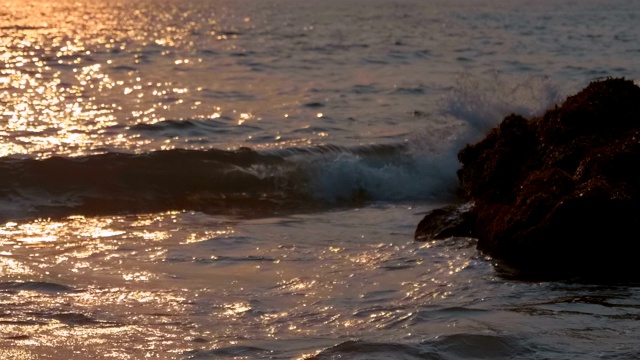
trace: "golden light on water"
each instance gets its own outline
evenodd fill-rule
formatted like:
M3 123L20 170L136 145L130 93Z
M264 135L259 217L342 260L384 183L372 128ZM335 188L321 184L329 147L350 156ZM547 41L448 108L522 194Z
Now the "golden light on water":
M242 302L239 302L235 303L225 304L224 307L225 309L224 314L233 318L237 318L238 316L251 310L252 309L249 305L249 304Z
M229 226L224 229L218 230L208 230L201 233L199 232L195 232L188 235L186 239L181 244L191 244L200 242L213 240L215 239L233 235L235 231L234 227Z
M185 351L200 346L210 349L243 344L242 336L274 340L296 337L310 337L337 332L354 336L371 329L383 331L415 319L414 309L402 306L417 300L428 304L457 296L450 283L468 264L469 258L440 249L441 243L419 244L382 242L373 245L361 239L358 229L343 235L357 240L340 244L328 242L323 247L295 246L277 246L283 239L276 238L264 243L252 235L262 234L264 225L276 230L281 219L255 220L249 233L233 220L183 212L167 212L143 215L92 217L74 216L59 220L46 219L23 222L9 222L0 227L4 252L0 254L0 271L14 293L4 305L16 308L9 317L17 323L0 324L0 331L10 337L24 335L28 326L29 337L13 341L40 349L47 346L69 348L91 344L125 355L130 344L147 343L155 352L170 349ZM435 264L421 264L421 251L436 251L440 257ZM418 266L407 270L414 274L408 282L403 271L407 255ZM395 299L391 308L375 306L379 297ZM286 228L291 229L308 221L302 221ZM207 339L194 344L190 338ZM315 261L299 261L310 255ZM19 303L31 304L20 308Z
M151 230L146 227L152 227L159 222L168 221L179 214L171 212L166 214L140 215L137 221L131 222L122 217L86 218L82 216L74 216L59 220L41 219L22 223L8 222L0 227L0 246L7 250L0 254L1 267L0 275L36 275L32 268L39 268L46 271L62 268L72 273L90 275L93 269L101 268L112 261L118 261L128 254L127 252L118 253L118 249L133 241L156 242L168 239L171 235L164 229ZM122 272L121 277L128 281L148 281L156 276L145 270ZM143 253L149 259L155 260L164 256L166 249L149 246ZM30 267L25 267L19 259L29 259ZM99 262L91 262L97 258L104 258ZM127 223L127 230L121 227ZM194 238L203 235L193 235Z
M12 253L5 252L5 253L0 255L0 276L12 276L21 277L27 275L35 275L36 273L32 267L27 265L26 266L27 262L22 261L12 258Z
M267 130L275 141L255 144L253 127L240 130L237 137L221 136L210 130L170 134L144 132L164 127L143 127L169 121L174 123L187 120L206 123L216 118L228 125L241 125L265 118L265 113L300 115L298 93L290 90L296 86L287 79L275 75L252 71L232 57L244 50L236 44L243 29L253 29L251 17L238 17L230 27L224 29L218 22L220 15L203 4L204 11L185 10L173 3L163 3L159 12L155 2L117 3L110 5L85 1L60 0L53 2L35 0L27 3L15 0L8 0L4 9L6 15L0 19L0 28L7 34L0 41L0 57L4 66L0 71L0 97L3 102L2 116L8 120L1 130L0 156L32 156L41 158L57 155L75 156L113 151L138 152L179 148L205 149L212 146L231 149L249 144L258 148L302 146L324 141L330 133L318 130L306 138L285 139L276 133L278 126ZM308 109L304 116L322 118L326 115ZM222 68L211 68L212 56Z
M132 352L126 347L135 342L146 343L157 351L176 348L175 340L164 339L164 333L179 325L171 323L176 316L183 316L191 306L184 295L187 290L165 284L166 280L155 264L162 264L170 246L153 246L159 242L172 239L162 225L173 221L183 213L176 212L155 214L133 216L95 217L73 216L59 220L44 219L20 222L8 222L0 227L0 244L3 250L0 254L0 301L6 309L14 309L9 313L5 313L0 328L2 335L0 357L17 354L7 351L6 344L32 347L27 358L48 353L46 349L55 349L58 356L63 349L80 349L88 346L103 347L124 359ZM245 311L242 306L230 304L228 310L239 315ZM193 239L202 238L204 234L193 234ZM190 298L198 295L189 294Z
M5 121L0 133L5 139L0 145L0 156L31 154L40 158L55 155L78 155L103 152L112 149L136 150L148 145L157 148L172 148L176 145L155 144L155 139L140 139L138 134L123 134L119 125L145 123L152 124L168 119L203 117L210 105L203 106L203 97L189 94L201 92L213 81L199 77L186 78L184 82L168 81L162 73L204 62L201 57L177 57L172 48L184 46L189 49L195 46L190 39L200 26L199 17L206 14L182 13L176 8L171 9L172 16L163 19L151 18L147 3L140 3L133 12L117 3L113 6L61 0L56 2L36 1L27 3L8 0L3 9L5 17L0 18L0 27L5 34L0 40L0 56L3 66L0 70L0 98L3 104L2 115ZM173 16L183 19L185 26L163 26L161 21L173 21ZM159 50L162 54L156 59L161 62L148 67L148 56Z
M3 126L4 135L14 137L20 142L17 146L15 141L5 141L0 147L0 155L33 153L42 156L70 153L80 154L95 146L97 134L102 130L116 125L114 110L118 105L101 103L97 98L98 94L118 86L109 76L102 71L100 64L81 66L74 62L72 71L64 68L56 69L62 64L42 59L46 52L26 49L31 43L25 43L25 49L5 47L5 68L0 71L0 95L4 103L3 115L7 122ZM64 56L68 52L81 51L82 49L68 45L62 47L56 56ZM19 54L34 54L27 59ZM116 139L111 145L118 144Z
M237 123L239 125L241 125L249 120L253 118L253 115L249 113L241 113L239 117L239 119Z

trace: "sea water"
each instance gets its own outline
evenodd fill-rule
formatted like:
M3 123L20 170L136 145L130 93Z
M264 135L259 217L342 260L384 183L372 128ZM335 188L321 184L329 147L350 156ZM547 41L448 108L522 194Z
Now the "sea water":
M510 112L535 117L595 79L610 76L640 79L640 2L631 1L293 0L99 0L5 0L0 6L0 290L0 356L4 359L82 358L239 359L630 359L640 357L640 290L637 286L521 281L497 272L490 259L476 251L474 238L414 243L413 229L428 210L456 202L457 150L481 136Z

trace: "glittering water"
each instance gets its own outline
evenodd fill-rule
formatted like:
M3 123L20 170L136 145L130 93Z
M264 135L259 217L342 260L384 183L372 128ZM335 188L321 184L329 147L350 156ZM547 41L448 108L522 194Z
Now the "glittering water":
M622 76L639 80L640 8L634 1L540 1L530 4L499 1L419 1L415 0L295 1L290 0L238 1L6 1L0 5L0 221L0 352L2 358L53 358L424 359L458 359L637 358L639 303L637 286L523 282L499 275L468 238L426 243L412 242L413 230L426 210L455 201L456 151L466 142L475 140L510 111L534 116L597 77Z

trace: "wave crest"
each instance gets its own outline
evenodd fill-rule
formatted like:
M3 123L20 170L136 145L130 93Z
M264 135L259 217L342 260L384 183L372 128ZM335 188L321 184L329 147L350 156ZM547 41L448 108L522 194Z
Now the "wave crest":
M217 213L245 213L310 210L339 206L347 206L364 201L420 200L450 194L454 171L443 171L437 159L412 155L406 144L351 147L332 146L284 149L259 152L244 148L235 151L213 150L167 150L141 154L111 153L78 157L54 157L40 160L8 158L0 158L0 170L4 175L0 180L0 218L16 218L85 214L134 213L173 210L192 210Z

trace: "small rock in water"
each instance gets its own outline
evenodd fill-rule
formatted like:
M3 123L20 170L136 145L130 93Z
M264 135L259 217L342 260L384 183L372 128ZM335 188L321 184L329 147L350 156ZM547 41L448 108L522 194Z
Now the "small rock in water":
M423 241L440 240L452 237L473 237L472 233L473 229L469 217L469 204L461 206L449 206L442 208L435 209L427 213L416 229L415 235L415 239L419 241Z

